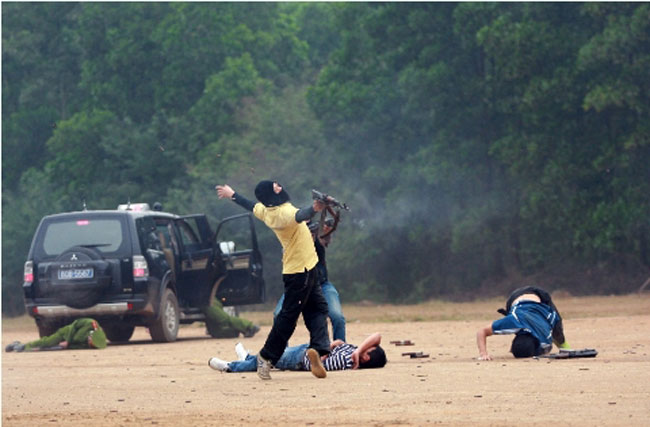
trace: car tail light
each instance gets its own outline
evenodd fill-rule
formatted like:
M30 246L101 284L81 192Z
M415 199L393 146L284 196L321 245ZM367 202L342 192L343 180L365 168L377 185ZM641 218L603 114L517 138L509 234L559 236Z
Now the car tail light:
M24 267L24 282L28 283L32 283L34 279L33 268L33 262L31 261L26 261Z
M148 265L143 255L137 255L133 257L133 276L139 278L145 278L149 276Z

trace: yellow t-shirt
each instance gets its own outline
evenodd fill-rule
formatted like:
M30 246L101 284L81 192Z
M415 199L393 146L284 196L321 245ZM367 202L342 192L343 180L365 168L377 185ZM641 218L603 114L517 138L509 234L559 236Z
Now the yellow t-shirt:
M267 207L260 203L255 204L253 211L254 215L272 229L279 240L283 248L283 256L282 260L283 266L282 274L291 274L300 273L314 268L318 261L318 259L312 237L308 227L305 222L296 223L295 216L298 209L288 202L279 206Z

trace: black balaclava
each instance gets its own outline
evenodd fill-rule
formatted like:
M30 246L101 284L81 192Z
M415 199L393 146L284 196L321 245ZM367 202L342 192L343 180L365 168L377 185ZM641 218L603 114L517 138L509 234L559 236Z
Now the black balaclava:
M257 199L263 204L268 207L278 206L289 201L290 197L283 187L282 191L278 194L274 193L273 186L274 181L266 180L258 183L255 189L255 194Z

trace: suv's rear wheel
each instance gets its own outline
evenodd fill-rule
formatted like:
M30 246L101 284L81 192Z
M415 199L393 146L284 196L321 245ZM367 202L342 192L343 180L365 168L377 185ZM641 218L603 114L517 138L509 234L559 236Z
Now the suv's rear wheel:
M163 292L160 304L160 315L149 325L149 329L152 340L158 342L172 342L176 340L180 322L180 312L177 299L174 293L167 287Z
M117 322L102 322L101 325L105 333L107 338L112 342L127 342L132 336L134 332L135 327L131 325L125 323Z

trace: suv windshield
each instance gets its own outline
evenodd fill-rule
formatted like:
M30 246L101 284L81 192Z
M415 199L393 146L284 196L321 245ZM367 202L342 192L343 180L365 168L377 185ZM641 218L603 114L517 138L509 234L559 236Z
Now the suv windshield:
M57 255L74 246L82 246L96 249L102 253L112 253L117 251L122 245L124 241L124 233L122 221L117 218L68 218L61 221L56 221L45 225L43 232L40 246L37 250L43 255L48 257Z

